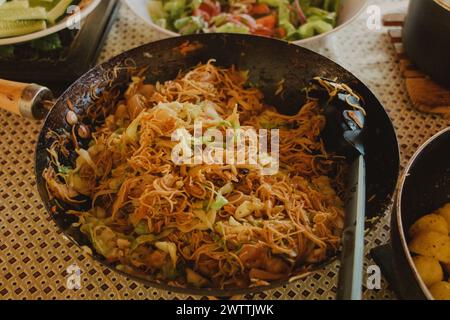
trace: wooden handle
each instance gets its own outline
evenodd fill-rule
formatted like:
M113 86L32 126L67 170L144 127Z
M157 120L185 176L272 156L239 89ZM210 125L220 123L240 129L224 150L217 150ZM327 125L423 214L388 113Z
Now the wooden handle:
M5 80L0 79L0 108L21 116L34 119L42 119L48 111L43 106L43 101L52 99L51 91L47 88L36 84L22 83Z
M20 103L22 95L26 87L27 87L31 84L19 83L6 80L0 80L0 108L1 108L21 116L20 107Z

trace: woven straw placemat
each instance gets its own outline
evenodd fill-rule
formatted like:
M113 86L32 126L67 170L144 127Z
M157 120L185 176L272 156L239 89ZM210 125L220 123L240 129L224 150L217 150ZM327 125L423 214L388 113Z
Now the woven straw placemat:
M33 166L35 144L42 123L29 121L0 110L0 299L160 299L189 298L188 296L150 288L126 278L100 265L67 240L47 214L37 193ZM360 18L335 36L319 51L332 57L366 83L378 96L387 110L396 128L401 147L402 163L403 167L419 145L435 133L449 125L449 121L435 116L420 113L411 107L406 92L405 85L395 61L395 53L386 39L385 30L369 31L366 26L367 15L363 14ZM335 297L337 277L337 263L335 262L305 279L277 289L244 297L250 299L331 299ZM161 38L161 35L151 30L123 5L106 43L99 61L105 60L127 49ZM388 213L366 239L368 252L373 247L386 243L389 239L389 218ZM81 290L71 290L67 288L67 268L75 263L81 270ZM383 279L381 290L365 290L365 299L391 299L396 298ZM385 1L370 1L380 5L383 11L392 12L392 7L405 5L404 1ZM375 264L368 256L365 265Z

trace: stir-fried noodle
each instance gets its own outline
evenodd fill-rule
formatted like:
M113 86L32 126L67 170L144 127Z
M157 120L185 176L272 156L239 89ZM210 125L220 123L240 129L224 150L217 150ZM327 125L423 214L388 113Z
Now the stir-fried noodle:
M87 150L77 148L78 158L72 167L60 165L58 158L63 138L57 139L49 151L53 163L44 173L49 193L59 200L73 205L91 199L92 207L87 212L73 211L68 212L79 217L80 230L87 235L96 251L123 271L178 286L226 288L265 284L269 282L294 276L327 259L339 248L344 216L343 203L338 190L342 190L343 163L339 158L327 153L319 136L326 120L317 101L308 101L295 116L280 115L274 108L264 105L259 89L246 87L247 74L234 68L222 69L209 62L178 76L175 80L153 85L145 84L142 77L134 78L124 96L103 124L92 133L92 139ZM175 164L171 158L173 147L178 143L170 138L175 130L183 128L192 133L197 121L202 121L203 128L215 128L223 132L230 128L279 129L279 171L272 175L263 175L257 167L244 164Z

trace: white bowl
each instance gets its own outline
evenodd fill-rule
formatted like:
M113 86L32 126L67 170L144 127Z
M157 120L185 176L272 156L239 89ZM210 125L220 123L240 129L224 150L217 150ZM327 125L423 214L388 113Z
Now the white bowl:
M294 41L293 43L301 45L316 41L326 36L343 28L359 16L367 5L368 0L341 0L341 5L337 25L337 27L330 31L310 38ZM163 28L154 23L151 18L147 8L147 4L148 0L124 0L132 11L150 26L167 36L179 36L180 34Z
M92 0L90 4L85 7L81 10L79 19L73 16L69 16L63 19L56 24L50 27L40 31L20 36L5 38L0 39L0 45L8 45L21 43L26 42L47 36L51 34L56 33L64 29L69 28L81 21L85 18L100 4L101 0Z

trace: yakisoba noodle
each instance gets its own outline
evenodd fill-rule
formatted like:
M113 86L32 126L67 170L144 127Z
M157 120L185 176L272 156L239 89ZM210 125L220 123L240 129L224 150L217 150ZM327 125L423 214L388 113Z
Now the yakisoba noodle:
M342 164L339 158L326 153L320 134L326 122L318 102L312 100L306 103L295 116L288 116L277 113L275 109L265 105L260 90L246 86L247 74L234 68L225 69L217 67L211 61L178 76L175 80L153 85L145 84L142 77L134 78L123 98L102 126L97 128L88 149L77 148L78 158L72 167L62 166L58 159L58 150L61 146L61 138L56 140L49 152L53 163L44 173L49 193L59 200L73 204L83 201L83 196L91 198L92 208L86 212L68 211L79 217L78 227L87 235L96 251L123 271L178 286L227 288L266 284L272 281L295 276L330 257L339 248L344 216L343 204L336 190L341 190ZM202 121L204 128L213 127L223 131L229 128L279 128L279 172L273 175L262 175L260 170L254 166L221 164L175 165L171 158L171 151L176 143L170 139L176 129L184 128L191 133L195 121Z

